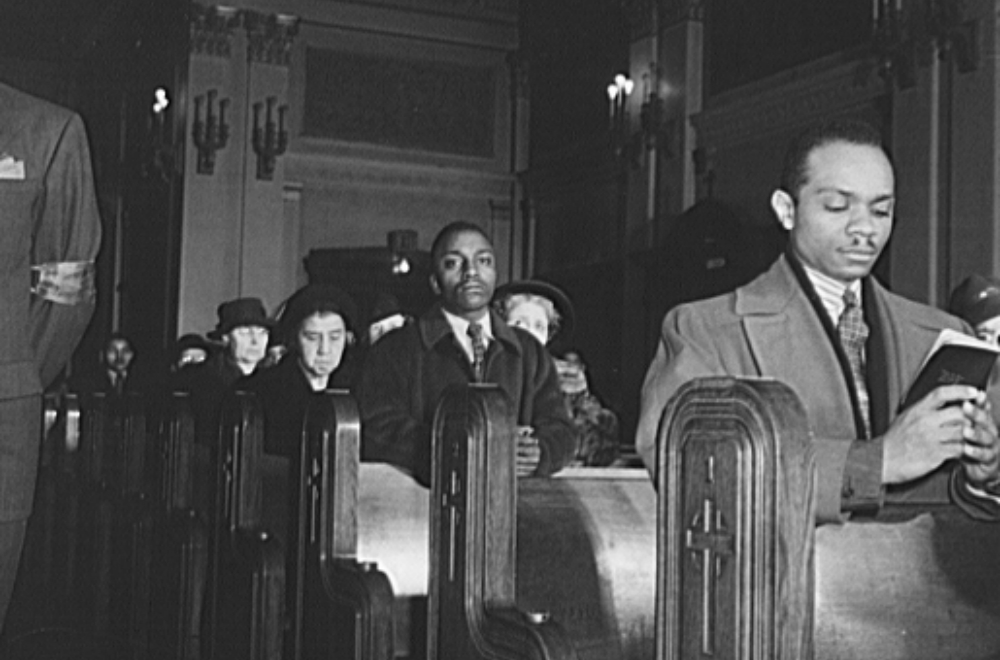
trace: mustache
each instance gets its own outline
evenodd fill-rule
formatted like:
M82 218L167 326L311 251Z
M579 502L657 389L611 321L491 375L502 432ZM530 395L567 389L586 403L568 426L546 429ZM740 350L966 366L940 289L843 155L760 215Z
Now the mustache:
M865 237L861 237L852 239L851 243L843 248L846 250L858 250L876 252L881 248L873 239Z

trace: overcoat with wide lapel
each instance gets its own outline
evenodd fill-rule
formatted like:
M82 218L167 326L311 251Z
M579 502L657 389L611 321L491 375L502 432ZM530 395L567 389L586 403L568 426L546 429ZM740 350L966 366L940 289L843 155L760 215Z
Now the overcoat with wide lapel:
M886 493L881 484L881 441L858 444L848 381L831 338L785 256L781 257L760 277L733 292L715 298L682 305L670 311L664 320L658 350L645 379L636 445L647 466L655 466L657 429L666 403L679 387L695 377L719 375L775 378L790 386L800 398L808 415L817 467L817 521L826 522L843 520L846 511L876 510L884 498L937 502L948 500L950 465L930 479ZM865 291L875 299L866 301L866 308L877 313L885 365L878 385L886 390L877 398L885 402L887 423L895 417L908 387L942 328L965 329L960 321L940 311L905 299L886 290L873 278L869 278Z

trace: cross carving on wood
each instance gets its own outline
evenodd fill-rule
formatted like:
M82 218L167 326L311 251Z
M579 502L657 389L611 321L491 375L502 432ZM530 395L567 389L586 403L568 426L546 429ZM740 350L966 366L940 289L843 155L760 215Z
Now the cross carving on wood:
M448 571L449 581L454 582L458 553L460 549L457 537L459 528L461 524L461 517L463 506L461 498L463 489L457 465L448 472L448 486L443 494L441 506L447 510L449 522L448 547Z
M308 474L307 485L307 490L310 500L309 505L310 519L309 543L313 544L317 543L320 530L321 509L321 505L320 501L322 484L321 483L322 472L319 459L314 457Z
M696 566L700 565L702 580L701 588L702 622L702 654L713 655L715 651L716 603L718 580L725 559L734 555L733 537L727 528L722 514L711 497L704 497L701 511L694 516L686 532L685 546L691 553ZM710 484L714 483L714 456L709 456L706 460L706 481Z

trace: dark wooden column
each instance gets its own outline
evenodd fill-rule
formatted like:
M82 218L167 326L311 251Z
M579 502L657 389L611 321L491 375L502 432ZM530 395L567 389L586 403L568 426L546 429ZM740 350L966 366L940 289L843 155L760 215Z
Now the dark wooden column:
M515 606L516 495L514 421L509 402L499 389L491 385L469 385L448 390L438 405L433 428L433 455L430 519L431 540L430 549L431 563L428 614L428 658L432 660L489 658L548 659L576 658L576 652L559 625L545 612L524 612Z
M813 503L814 473L809 430L803 408L792 390L776 381L712 378L695 380L681 389L668 405L660 426L658 472L657 660L715 657L739 660L799 660L813 657L814 557Z

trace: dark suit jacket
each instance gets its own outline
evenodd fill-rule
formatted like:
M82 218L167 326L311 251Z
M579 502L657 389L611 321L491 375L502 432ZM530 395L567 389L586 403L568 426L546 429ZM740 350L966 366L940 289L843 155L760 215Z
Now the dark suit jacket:
M370 350L358 383L357 394L362 418L363 460L390 462L409 471L422 483L429 484L431 431L436 406L445 390L452 385L472 381L471 365L440 308L435 306L414 323L389 333ZM543 346L524 330L509 327L495 313L490 320L495 338L487 348L484 381L497 384L508 397L517 416L515 424L532 426L539 441L542 456L535 474L545 476L558 471L570 461L575 451L575 434L562 397L554 364Z
M99 248L101 228L92 176L90 154L82 120L72 112L0 84L0 162L23 164L23 177L9 171L0 181L0 317L0 405L8 400L39 395L43 387L51 383L68 361L93 313L92 299L73 304L57 304L31 294L33 265L55 262L93 261ZM31 490L37 465L39 420L23 420L23 433L0 438L0 519L16 519L30 512Z
M850 511L877 508L887 498L926 502L946 502L956 496L950 463L931 478L887 493L881 485L882 441L858 441L849 386L836 349L821 318L784 255L762 275L745 286L722 296L677 306L664 318L659 346L644 383L636 446L651 473L655 470L657 428L668 399L685 383L698 376L723 375L775 378L790 386L802 400L812 432L817 466L817 519L821 522L839 521ZM941 329L967 330L960 320L941 311L897 296L869 277L866 287L865 307L875 313L882 345L868 347L885 366L877 381L884 391L872 397L885 402L885 427L895 417L908 388ZM970 505L975 515L995 516L998 508L989 502L976 502Z

